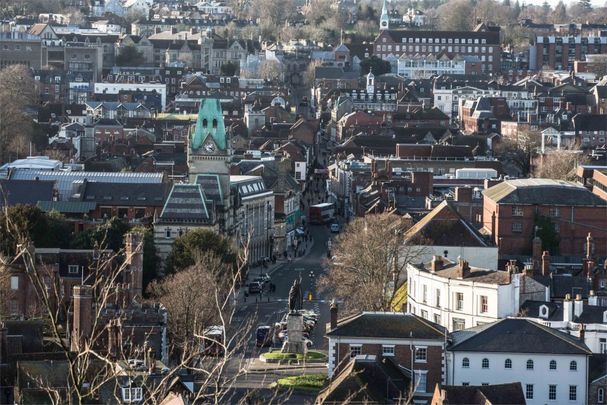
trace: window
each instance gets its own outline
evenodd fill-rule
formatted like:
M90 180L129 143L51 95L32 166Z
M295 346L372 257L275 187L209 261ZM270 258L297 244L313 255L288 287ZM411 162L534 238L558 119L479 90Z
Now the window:
M427 372L423 371L415 371L415 391L418 392L426 392L427 388Z
M480 296L480 312L483 313L487 313L488 311L488 297L486 296Z
M489 360L487 358L483 358L482 361L482 368L484 369L488 369L489 367Z
M555 360L551 360L549 364L549 369L552 370L556 370L557 368L557 362Z
M423 303L427 303L427 285L423 284L425 285L422 285L422 301Z
M436 305L434 305L438 308L440 308L440 289L436 289L436 297L435 295L436 301Z
M559 217L560 215L560 209L557 207L550 207L549 212L549 216L554 217Z
M518 206L513 206L512 209L512 215L515 216L523 216L524 211L522 207Z
M510 359L506 359L504 364L504 368L507 369L512 369L512 360Z
M577 400L577 386L575 385L570 385L569 388L569 399L570 401L574 401Z
M453 323L453 331L456 331L465 329L465 320L460 318L453 318L452 325Z
M428 319L428 312L425 310L421 310L421 317L425 319Z
M79 266L77 265L68 265L68 273L71 274L78 274Z
M528 370L533 370L534 368L534 364L533 360L529 359L528 361L527 359L526 368Z
M456 309L457 310L462 311L463 309L463 304L464 298L463 293L457 292L455 293Z
M165 231L165 236L166 238L170 238L171 236L171 230L170 228L166 228Z
M552 400L556 400L556 391L557 386L555 385L549 385L549 389L548 394L549 398L547 399Z
M126 387L128 388L122 388L122 393L123 401L128 403L133 402L138 402L142 400L142 388L137 387L135 388L130 388Z
M415 362L426 362L427 360L427 347L416 347L415 350Z
M512 232L518 233L522 232L522 223L518 222L512 222L512 224L511 228Z
M470 367L470 363L469 358L466 357L462 359L462 368L468 368Z
M603 388L599 388L597 391L597 403L601 403L600 404L604 403L605 397L605 392Z
M394 356L395 352L395 346L393 345L383 345L382 348L382 352L383 356Z
M571 361L570 364L570 371L577 371L577 362L575 361Z
M462 382L462 386L468 386L471 384L468 382Z
M10 283L11 281L11 290L18 290L19 288L19 277L17 276L11 276Z
M350 356L353 357L354 357L361 354L362 345L350 345Z
M525 398L528 399L533 399L533 393L534 395L533 388L533 384L526 384L525 393Z
M605 353L607 350L607 339L605 338L600 338L600 353Z

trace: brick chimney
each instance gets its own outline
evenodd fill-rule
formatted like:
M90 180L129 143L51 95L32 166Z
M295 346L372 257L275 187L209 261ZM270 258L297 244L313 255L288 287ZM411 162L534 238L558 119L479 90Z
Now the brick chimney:
M7 362L7 352L8 344L7 340L8 334L8 330L4 323L5 322L0 322L0 364L3 364Z
M457 278L465 279L465 278L469 276L470 272L470 270L469 263L465 260L461 258L458 258L457 269Z
M336 328L337 327L338 319L338 305L335 301L333 299L330 305L330 329L332 330Z
M456 187L455 190L455 201L460 202L472 203L472 188L468 187Z
M431 263L431 272L434 273L437 271L442 269L443 265L443 260L441 256L434 255L432 258Z
M77 285L73 287L73 327L71 339L71 349L77 352L82 345L83 339L90 336L92 332L93 300L92 287L87 285Z
M539 272L540 270L541 265L542 249L542 243L541 239L537 236L536 235L533 239L532 244L532 258L533 270Z
M125 248L126 262L129 266L129 273L128 271L129 278L128 283L130 284L129 297L129 302L134 299L142 297L143 269L143 236L138 233L128 233L125 237Z
M541 274L544 276L548 276L550 273L550 256L548 251L544 251L542 255L541 264Z

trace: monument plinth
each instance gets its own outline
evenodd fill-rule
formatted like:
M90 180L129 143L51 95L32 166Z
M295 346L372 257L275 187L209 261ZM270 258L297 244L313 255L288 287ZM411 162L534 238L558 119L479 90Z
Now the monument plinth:
M301 279L296 279L289 293L289 303L288 301L289 312L287 316L287 339L284 343L281 352L286 353L296 353L305 354L307 349L303 335L304 329L304 318L300 311L303 305L303 296L301 288Z

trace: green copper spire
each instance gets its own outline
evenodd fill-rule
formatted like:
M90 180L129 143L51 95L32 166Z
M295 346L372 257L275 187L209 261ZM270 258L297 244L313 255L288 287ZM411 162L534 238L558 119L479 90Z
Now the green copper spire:
M227 139L221 105L219 99L209 98L202 98L195 128L191 135L190 146L192 151L198 150L207 140L210 134L213 141L219 150L225 151L227 148Z

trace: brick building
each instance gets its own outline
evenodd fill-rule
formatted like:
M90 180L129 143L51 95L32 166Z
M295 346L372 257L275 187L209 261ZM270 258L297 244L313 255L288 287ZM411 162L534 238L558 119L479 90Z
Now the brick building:
M529 68L532 70L551 69L564 70L573 70L575 60L584 60L587 54L603 54L607 53L607 36L602 32L598 35L587 34L583 35L537 35L534 42L529 48Z
M580 185L570 182L546 179L521 179L505 181L484 191L483 222L484 229L498 247L501 255L513 255L528 254L532 249L532 238L535 232L536 220L539 216L549 218L560 237L559 254L563 256L585 256L587 234L592 233L594 240L594 255L599 257L607 254L607 202Z
M595 194L604 200L607 200L607 166L592 166L589 165L585 166L579 166L576 170L576 174L578 178L578 182L586 187Z
M382 30L376 38L373 47L373 54L382 59L396 57L421 55L438 57L446 52L454 56L469 57L477 57L481 64L481 71L485 73L496 73L501 69L500 27L489 27L484 24L480 24L472 31L440 31Z
M438 325L410 313L384 312L365 312L339 320L337 318L337 306L333 304L331 310L331 322L327 327L326 335L329 340L329 365L328 370L329 376L333 376L349 363L349 358L361 355L373 355L379 358L389 358L401 368L413 373L414 380L411 384L416 387L414 398L418 400L429 400L436 384L445 382L443 371L444 366L445 330Z

